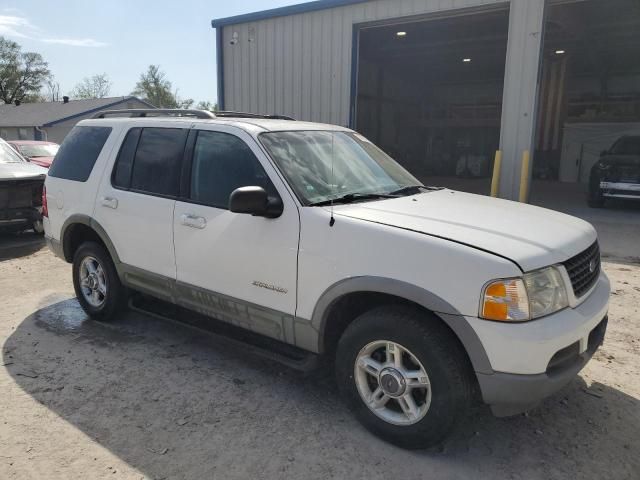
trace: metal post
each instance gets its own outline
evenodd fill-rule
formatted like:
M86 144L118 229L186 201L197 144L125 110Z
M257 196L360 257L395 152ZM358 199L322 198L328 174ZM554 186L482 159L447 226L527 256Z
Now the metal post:
M495 154L494 166L491 187L491 197L497 197L500 178L500 174L502 158L502 152L498 149Z
M520 153L524 151L533 151L535 129L540 66L543 35L545 0L511 0L510 6L509 33L503 93L500 145L503 155L502 167L498 193L500 197L515 200L519 198L521 173ZM527 183L531 177L527 172ZM527 167L531 169L531 161Z
M526 203L528 199L530 164L530 153L527 149L522 153L521 174L520 180L519 201L522 203Z

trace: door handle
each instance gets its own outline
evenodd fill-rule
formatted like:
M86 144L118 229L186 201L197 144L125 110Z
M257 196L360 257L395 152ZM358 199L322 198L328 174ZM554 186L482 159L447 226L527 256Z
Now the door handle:
M101 204L106 207L113 209L117 209L118 205L118 201L116 198L110 197L103 197L101 200Z
M189 214L182 214L181 217L181 224L192 228L203 229L205 228L207 223L204 217L197 216Z

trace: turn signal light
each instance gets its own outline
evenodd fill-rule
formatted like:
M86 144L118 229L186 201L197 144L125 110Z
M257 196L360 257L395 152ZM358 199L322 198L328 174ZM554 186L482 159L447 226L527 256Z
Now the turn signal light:
M44 217L48 217L48 208L46 191L46 187L43 186L42 193L42 216Z
M488 320L503 321L525 321L529 320L529 302L526 289L524 283L521 279L503 279L492 282L485 287L481 312L483 318Z

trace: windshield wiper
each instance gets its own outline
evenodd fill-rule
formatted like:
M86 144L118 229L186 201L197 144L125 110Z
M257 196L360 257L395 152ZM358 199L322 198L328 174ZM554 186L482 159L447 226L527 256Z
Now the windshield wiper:
M376 193L350 193L343 196L336 198L313 203L310 204L310 206L327 206L333 204L347 203L351 203L357 201L366 200L370 200L386 198L397 198L397 195L390 194Z
M422 185L409 185L411 186L406 186L394 191L390 192L389 195L395 196L399 196L414 195L418 193L422 190L429 191L433 191L442 190L444 187L430 187Z

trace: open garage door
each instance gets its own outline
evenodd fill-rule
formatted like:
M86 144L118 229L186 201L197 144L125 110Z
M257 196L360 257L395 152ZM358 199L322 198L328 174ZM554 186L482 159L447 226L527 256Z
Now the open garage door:
M426 184L439 185L485 194L489 192L494 154L499 144L509 17L508 8L476 11L460 15L364 26L358 32L358 65L355 128L376 143Z
M531 202L576 213L587 206L587 193L592 179L599 184L598 179L593 177L594 166L602 162L609 171L601 176L632 187L627 191L610 190L611 198L606 200L606 205L622 211L638 212L640 205L640 2L636 0L587 0L583 1L551 5L547 9L540 86ZM624 198L638 196L634 202Z

